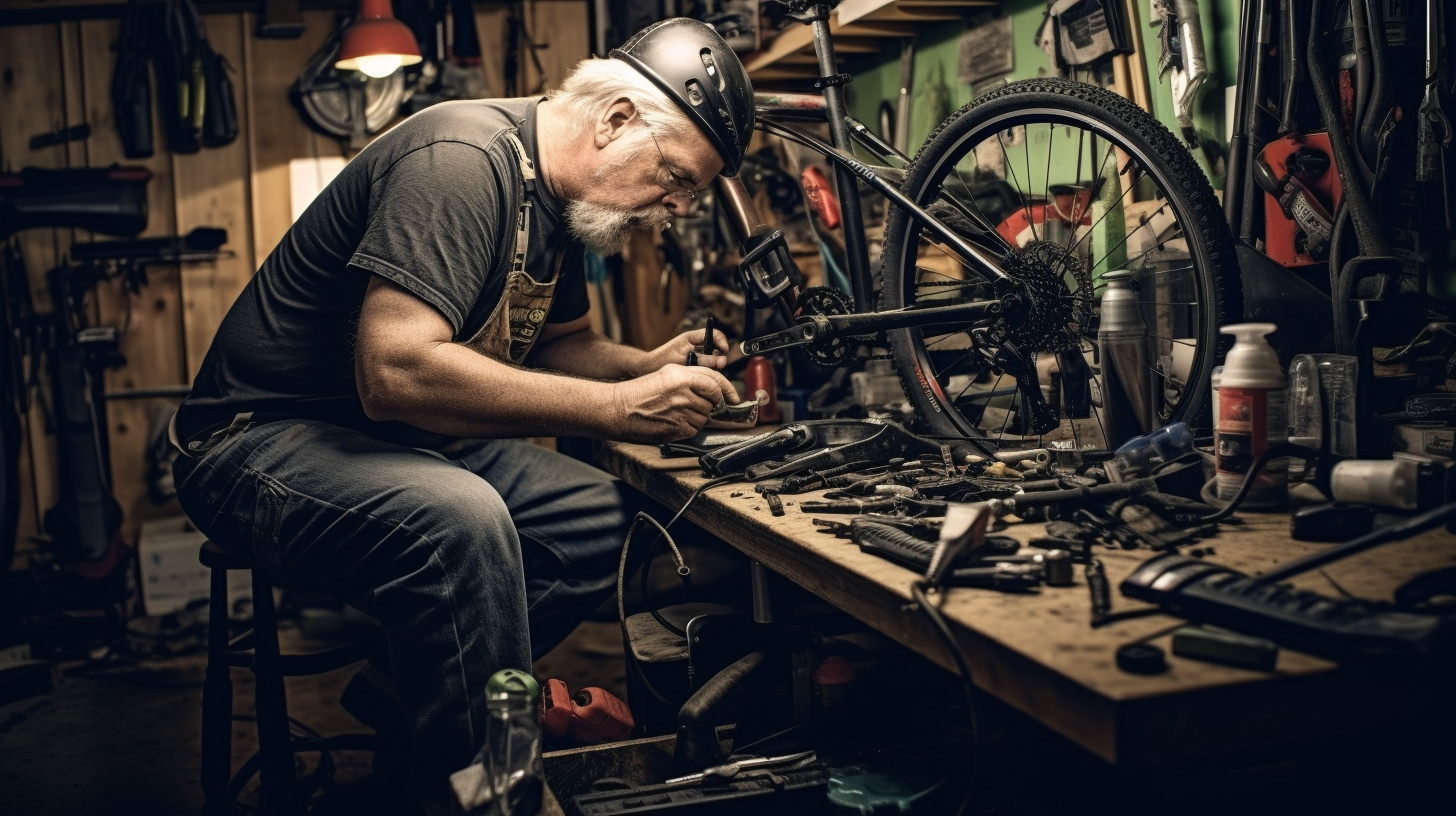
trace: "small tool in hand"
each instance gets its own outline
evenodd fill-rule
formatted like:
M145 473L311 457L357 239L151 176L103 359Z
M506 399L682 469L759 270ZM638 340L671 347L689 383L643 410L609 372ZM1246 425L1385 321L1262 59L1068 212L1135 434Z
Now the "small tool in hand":
M713 315L710 311L706 318L704 340L697 350L687 352L687 366L694 366L699 364L698 358L701 353L709 355L716 354L716 346L713 339L715 328Z

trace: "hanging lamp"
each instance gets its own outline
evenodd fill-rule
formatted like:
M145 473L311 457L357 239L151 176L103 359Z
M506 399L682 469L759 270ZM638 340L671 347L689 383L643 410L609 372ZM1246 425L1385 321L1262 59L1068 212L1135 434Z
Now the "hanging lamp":
M359 16L344 32L335 64L336 69L359 71L371 77L380 78L389 76L401 67L418 63L422 60L418 44L411 30L392 15L391 0L361 0Z

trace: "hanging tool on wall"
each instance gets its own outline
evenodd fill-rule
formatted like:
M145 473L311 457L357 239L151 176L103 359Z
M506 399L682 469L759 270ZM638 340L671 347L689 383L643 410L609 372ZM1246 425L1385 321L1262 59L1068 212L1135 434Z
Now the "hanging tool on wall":
M220 147L235 141L239 131L234 90L228 73L231 69L224 57L213 50L207 40L202 20L191 0L170 0L164 3L144 3L139 0L130 0L124 17L117 48L119 54L111 90L118 130L127 158L144 158L152 155L151 98L147 59L155 71L163 124L169 150L174 153L194 153L202 147Z
M1202 23L1197 0L1152 0L1153 21L1160 29L1160 76L1169 75L1174 116L1185 141L1190 147L1201 148L1211 169L1219 159L1218 150L1200 140L1192 117L1205 91L1212 81L1212 68L1202 33Z
M1440 82L1441 62L1440 41L1442 6L1437 0L1427 0L1426 5L1424 66L1425 70L1424 89L1418 113L1417 134L1416 181L1425 209L1438 211L1441 217L1432 219L1449 231L1456 229L1456 214L1453 210L1451 188L1452 182L1449 157L1453 138L1451 122L1442 107Z
M147 158L153 155L152 106L150 76L148 64L145 31L139 14L140 0L129 0L122 19L117 48L117 61L112 82L111 91L117 129L123 146L124 156L129 159Z

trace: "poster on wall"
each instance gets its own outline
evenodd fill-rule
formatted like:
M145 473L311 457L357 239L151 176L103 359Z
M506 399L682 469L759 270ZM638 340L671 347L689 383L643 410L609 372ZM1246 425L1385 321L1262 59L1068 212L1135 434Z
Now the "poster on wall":
M1009 75L1014 67L1013 28L1010 16L1001 15L984 19L980 24L972 23L961 35L959 42L958 69L958 81L974 88L980 83Z

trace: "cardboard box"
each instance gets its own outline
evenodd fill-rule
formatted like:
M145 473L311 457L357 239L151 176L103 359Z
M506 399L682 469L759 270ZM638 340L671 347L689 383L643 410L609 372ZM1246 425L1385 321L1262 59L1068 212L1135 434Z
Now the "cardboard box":
M191 602L209 597L210 570L201 564L199 557L200 547L208 538L191 524L184 515L141 523L138 553L144 613L149 616L163 615L181 610ZM236 570L228 573L228 595L230 607L235 607L239 601L251 598L251 579L249 571Z

